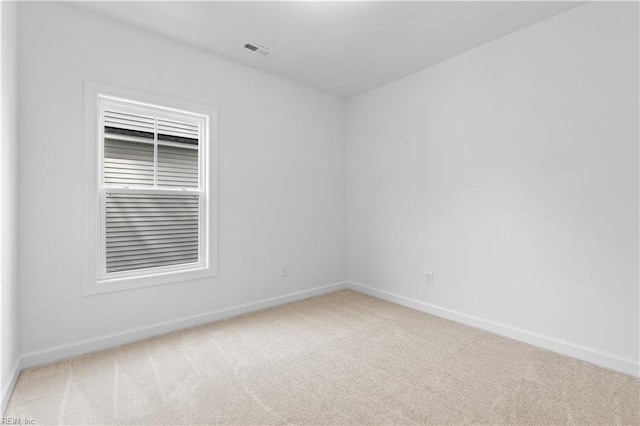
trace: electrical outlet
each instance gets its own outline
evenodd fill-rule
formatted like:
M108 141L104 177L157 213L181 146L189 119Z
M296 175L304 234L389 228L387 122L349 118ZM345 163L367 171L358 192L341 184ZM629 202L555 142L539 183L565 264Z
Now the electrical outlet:
M433 272L429 271L426 271L425 274L425 284L432 285L434 284L434 279Z
M287 265L283 265L282 267L281 274L282 277L288 277L289 273L288 267Z

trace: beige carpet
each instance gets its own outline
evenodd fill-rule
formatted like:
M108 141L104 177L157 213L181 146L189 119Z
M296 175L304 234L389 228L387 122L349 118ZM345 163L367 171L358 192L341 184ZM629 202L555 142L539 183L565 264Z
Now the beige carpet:
M5 416L35 419L38 424L481 424L640 424L640 380L446 320L346 290L68 360L53 365L22 371Z

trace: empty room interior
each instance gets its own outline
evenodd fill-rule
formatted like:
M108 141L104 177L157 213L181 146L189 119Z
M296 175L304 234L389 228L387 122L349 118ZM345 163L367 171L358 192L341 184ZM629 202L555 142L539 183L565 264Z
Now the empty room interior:
M1 2L0 211L1 424L515 424L640 425L640 214L639 2L504 1L78 2Z

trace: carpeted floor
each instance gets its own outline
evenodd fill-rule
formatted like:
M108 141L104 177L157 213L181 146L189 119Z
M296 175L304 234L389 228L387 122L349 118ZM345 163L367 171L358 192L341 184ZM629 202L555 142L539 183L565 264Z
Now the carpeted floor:
M34 419L39 424L467 424L640 424L640 380L489 333L346 290L71 359L53 365L22 371L5 416Z

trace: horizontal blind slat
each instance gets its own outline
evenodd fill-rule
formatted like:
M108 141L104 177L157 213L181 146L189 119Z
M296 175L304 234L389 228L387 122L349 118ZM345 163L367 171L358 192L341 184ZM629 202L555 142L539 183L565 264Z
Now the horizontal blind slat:
M106 259L126 258L127 260L140 259L147 259L156 256L176 256L181 255L185 252L193 253L197 253L197 244L191 244L187 245L182 245L174 247L147 247L129 248L125 247L111 248Z
M119 205L118 208L124 211L128 209L155 208L155 204L147 202L141 201L135 202L131 201ZM173 208L184 209L192 209L197 208L197 206L187 205L175 202L169 201L162 203L162 207L169 209Z
M157 184L164 186L198 187L199 181L198 169L199 165L198 150L187 149L171 146L158 146Z
M103 170L104 180L105 184L138 185L154 185L154 150L153 145L149 145L118 140L109 139L105 139L105 148Z
M116 266L121 270L129 265L132 266L160 261L168 261L174 259L197 259L197 250L192 250L188 251L171 253L160 253L149 255L134 256L128 255L111 259L111 263L110 266Z
M146 256L143 258L135 258L131 259L123 258L114 259L113 258L109 268L116 267L120 270L124 270L126 268L129 270L136 269L138 264L148 264L161 261L164 262L168 262L178 260L187 260L182 263L192 263L193 261L197 261L197 254L196 250L191 252L186 252L182 253Z
M161 118L158 118L158 133L188 138L197 139L199 138L199 125L194 124Z
M174 212L193 213L197 214L198 210L197 206L187 206L176 204L163 203L163 210L160 212L156 212L154 208L150 208L148 204L140 203L137 204L133 203L128 206L120 206L116 208L112 207L113 213L116 214L125 213L130 213L139 214L140 212L151 213L157 213L164 214L164 212Z
M145 169L138 170L124 169L110 168L109 170L105 170L105 174L113 178L122 178L129 179L138 177L143 178L150 176L153 180L153 170L149 170Z
M148 232L155 232L170 226L181 225L179 224L189 225L198 220L197 218L181 217L180 219L172 220L162 220L162 218L155 220L152 218L143 218L139 220L129 220L132 218L119 218L113 219L113 223L107 224L107 230L111 230L115 231L124 232L131 230L143 229L154 226L159 227L153 230L149 229Z
M168 236L163 234L161 235L150 235L143 238L138 238L144 242L144 244L176 244L184 242L191 242L196 235L184 235L177 237L172 238L168 238ZM133 246L142 244L138 241L131 241L131 239L127 237L112 237L108 245L115 247Z
M150 230L151 227L142 228L140 227L129 227L132 229L122 228L111 228L107 229L107 233L113 238L124 237L128 237L131 231L135 229L140 237L152 237L157 235L174 235L187 234L191 235L192 232L197 232L197 227L178 227L160 226ZM162 231L162 234L161 234L156 231Z
M106 167L110 172L130 174L131 173L132 165L141 172L145 171L153 173L154 169L152 165L147 164L144 162L133 162L120 159L116 161L108 159L106 159L105 162Z
M150 199L154 203L173 202L177 201L181 203L189 203L189 202L197 204L198 194L192 194L176 193L175 195L171 194L157 194L150 195L146 193L138 194L134 193L126 194L126 201L123 199L117 201L118 203L125 202L136 202L140 201L145 202L149 202ZM112 200L110 202L116 202ZM108 203L110 200L107 200Z
M151 116L146 116L130 113L126 113L107 109L104 112L104 125L110 127L115 127L130 130L149 132L154 133L155 119Z
M197 227L192 226L190 227L179 227L174 226L170 227L159 227L156 229L141 229L138 227L132 227L139 231L138 236L142 241L147 239L152 240L165 239L170 240L172 239L193 238L198 231ZM127 229L117 228L119 229L111 229L110 241L114 242L123 241L129 241L131 237L127 234L131 231ZM164 233L158 233L161 229Z
M129 271L148 268L199 262L199 196L194 194L177 194L173 195L112 193L106 195L106 266L107 272Z
M167 161L176 160L193 161L193 159L197 159L198 155L197 151L180 147L172 146L167 146L161 145L159 148L163 155L163 159Z

